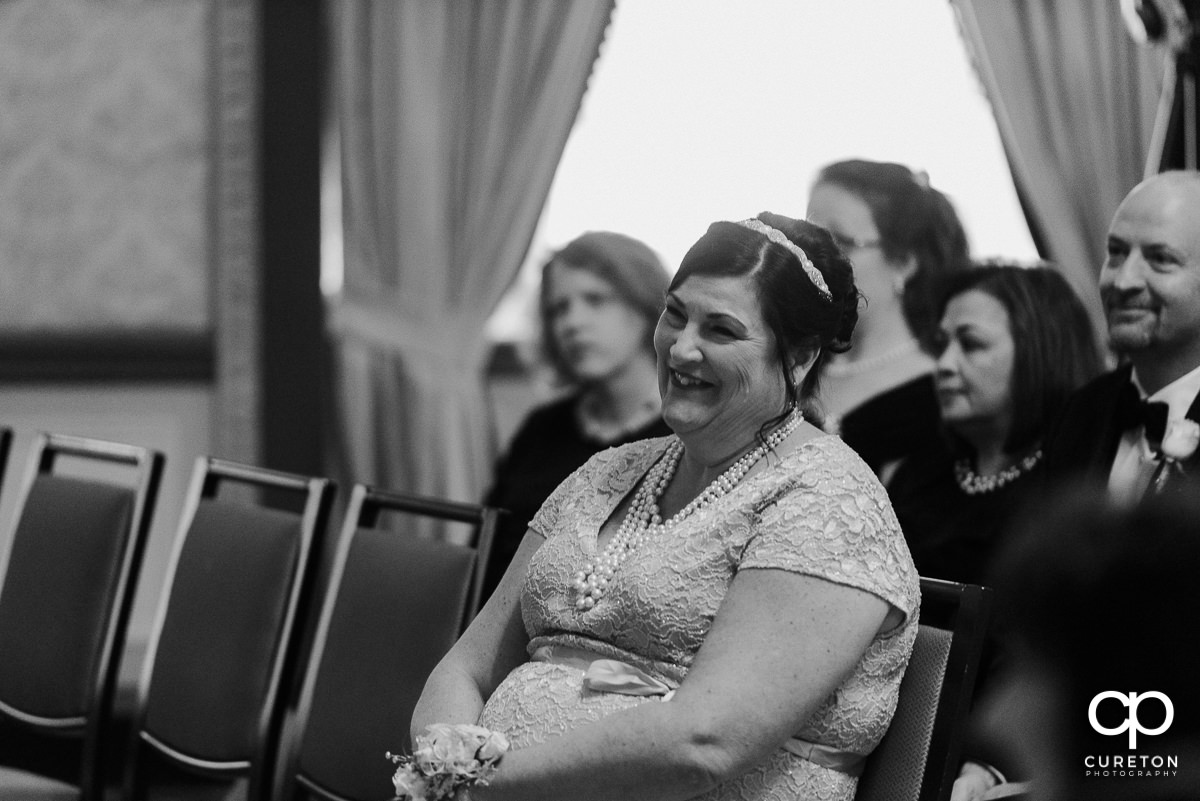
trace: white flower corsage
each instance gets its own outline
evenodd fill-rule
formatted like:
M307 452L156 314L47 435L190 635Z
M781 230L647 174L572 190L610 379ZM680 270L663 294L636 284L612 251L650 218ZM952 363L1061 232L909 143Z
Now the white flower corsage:
M504 735L479 726L466 724L432 724L426 728L425 733L416 737L411 757L389 753L387 757L398 766L392 778L397 801L441 801L454 798L460 790L478 785L486 785L495 772L502 757L509 747L509 742Z
M1158 473L1155 490L1161 492L1171 471L1183 472L1182 463L1192 457L1200 446L1200 423L1187 418L1181 418L1168 423L1161 445L1161 453L1165 463Z

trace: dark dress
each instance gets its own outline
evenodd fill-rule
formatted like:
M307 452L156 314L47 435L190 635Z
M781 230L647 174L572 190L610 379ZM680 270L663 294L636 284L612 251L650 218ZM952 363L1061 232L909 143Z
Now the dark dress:
M926 447L940 437L940 413L932 376L925 374L875 396L849 411L840 421L840 436L878 475L885 465L908 456Z
M1013 526L1032 504L1038 503L1045 490L1044 462L1012 481L992 491L971 495L960 489L954 473L955 456L941 436L898 466L887 489L920 576L964 583L990 585L990 569L996 555L1014 533ZM964 748L964 757L1000 768L1009 780L1019 779L1004 750L976 716L972 715ZM1003 621L993 617L986 641L974 695L977 700L999 685L999 675L1004 670Z
M984 585L994 556L1009 534L1011 525L1024 506L1040 492L1044 479L1044 470L1041 463L1015 480L990 492L969 495L960 488L954 474L955 457L941 441L935 441L903 461L896 470L888 486L889 494L920 576Z
M534 409L520 425L506 453L496 467L493 484L484 502L509 511L500 521L485 575L484 598L489 597L512 559L534 515L557 486L594 454L609 447L648 438L668 435L673 433L660 418L611 442L601 442L588 437L580 430L575 413L578 396L572 395Z

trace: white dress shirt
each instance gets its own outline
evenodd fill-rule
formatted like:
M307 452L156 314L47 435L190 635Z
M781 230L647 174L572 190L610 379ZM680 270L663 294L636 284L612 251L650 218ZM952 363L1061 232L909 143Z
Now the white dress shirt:
M1117 500L1124 503L1134 503L1143 496L1153 475L1157 463L1156 456L1144 437L1144 427L1140 426L1124 432L1111 468L1108 485L1109 493ZM1165 402L1168 406L1167 425L1186 416L1188 410L1200 391L1200 365L1146 398L1135 369L1132 374L1132 381L1143 399L1153 402Z

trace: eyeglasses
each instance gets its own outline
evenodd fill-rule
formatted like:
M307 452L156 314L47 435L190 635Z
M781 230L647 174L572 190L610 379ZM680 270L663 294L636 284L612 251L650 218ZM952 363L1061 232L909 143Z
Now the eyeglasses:
M830 230L831 236L840 249L845 252L849 252L855 250L882 247L882 239L871 239L873 240L855 238L843 233Z

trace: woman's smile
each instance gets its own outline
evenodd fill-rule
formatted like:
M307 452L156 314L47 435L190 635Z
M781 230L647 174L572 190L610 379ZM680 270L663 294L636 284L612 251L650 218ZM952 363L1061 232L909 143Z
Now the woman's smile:
M672 383L676 386L686 389L698 389L709 388L713 386L710 382L705 381L697 377L672 369L670 372Z
M724 454L737 451L753 441L758 431L768 421L781 414L786 404L786 387L773 336L760 311L758 297L752 280L745 276L698 276L690 277L670 292L655 332L664 420L691 448L703 442L706 451Z

